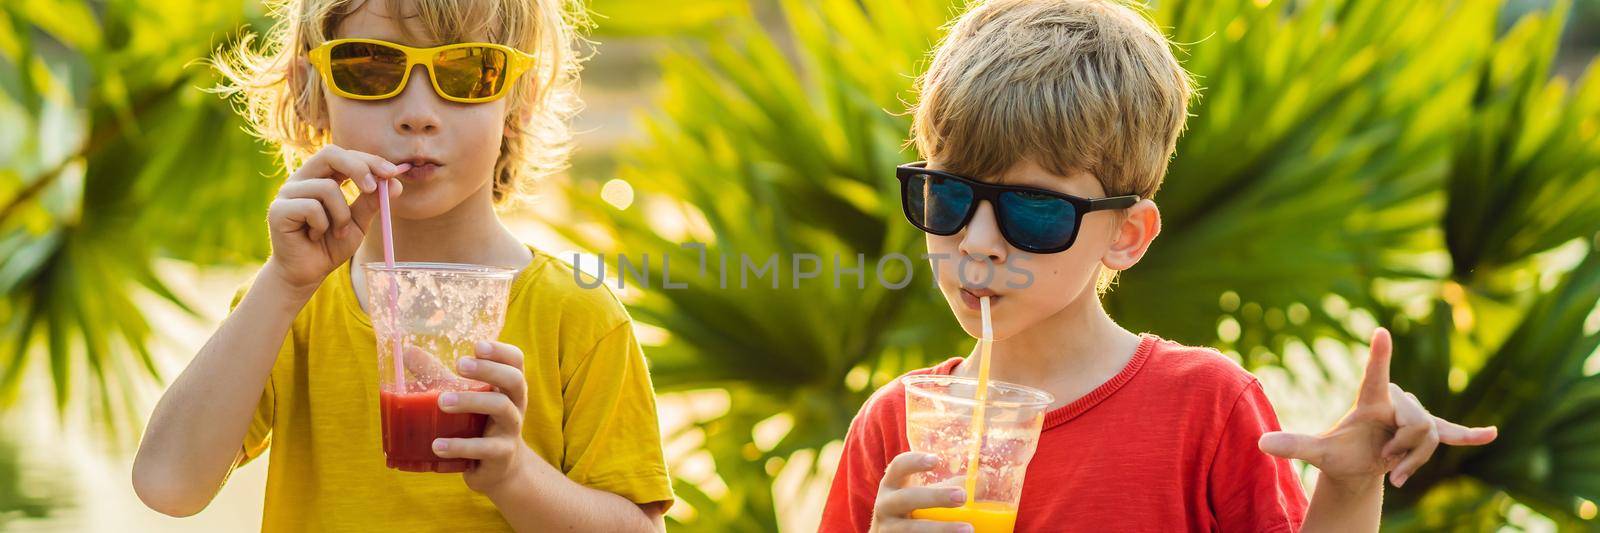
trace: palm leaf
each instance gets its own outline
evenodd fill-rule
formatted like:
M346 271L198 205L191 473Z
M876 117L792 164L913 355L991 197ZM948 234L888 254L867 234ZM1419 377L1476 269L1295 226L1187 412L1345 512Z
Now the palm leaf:
M193 314L193 307L179 297L155 265L159 257L210 263L256 259L265 255L265 240L259 229L259 213L274 184L260 175L273 162L243 130L228 104L199 90L216 82L205 68L172 58L199 59L210 51L212 36L231 34L244 19L244 6L196 2L141 6L116 2L90 9L85 2L54 1L7 5L0 27L27 29L7 34L22 54L6 56L0 69L31 72L23 85L9 85L0 110L15 106L28 110L18 127L28 134L16 139L0 138L0 151L22 155L5 161L0 190L0 266L0 315L9 332L0 346L0 398L12 399L31 358L42 357L53 385L56 408L62 413L78 399L122 443L132 442L142 410L137 384L162 379L148 344L155 332L141 310L152 298Z

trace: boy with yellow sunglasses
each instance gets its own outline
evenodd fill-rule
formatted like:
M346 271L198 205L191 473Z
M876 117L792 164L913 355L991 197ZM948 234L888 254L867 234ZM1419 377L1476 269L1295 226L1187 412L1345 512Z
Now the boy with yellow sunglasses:
M664 462L648 370L625 309L610 292L578 287L570 266L520 241L499 220L494 207L565 161L576 71L570 15L558 0L427 0L397 1L288 0L272 11L282 16L265 54L241 48L215 62L242 99L256 134L280 148L292 173L267 212L273 254L246 290L235 296L233 311L163 397L152 416L133 468L134 489L150 507L173 516L187 516L203 510L234 468L270 450L263 530L276 531L485 531L498 530L659 531L673 498ZM362 273L350 264L382 261L381 235L371 225L379 204L379 180L388 180L397 260L476 264L515 269L501 335L459 362L459 375L490 384L493 390L441 393L439 411L488 415L483 438L436 438L431 449L439 458L472 460L474 465L459 475L403 472L386 467L381 440L376 349ZM423 48L403 43L448 43Z

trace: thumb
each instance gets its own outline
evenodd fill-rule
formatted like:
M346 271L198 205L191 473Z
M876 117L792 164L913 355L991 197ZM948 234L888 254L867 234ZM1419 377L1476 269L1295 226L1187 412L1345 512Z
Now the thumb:
M351 216L353 221L361 231L363 235L368 233L380 208L378 190L369 193L362 193L351 205ZM398 197L401 193L403 188L400 180L392 179L388 183L390 199Z
M1288 459L1297 459L1314 464L1320 463L1322 458L1322 443L1319 438L1308 435L1280 431L1264 433L1258 441L1258 448L1265 453L1275 456Z

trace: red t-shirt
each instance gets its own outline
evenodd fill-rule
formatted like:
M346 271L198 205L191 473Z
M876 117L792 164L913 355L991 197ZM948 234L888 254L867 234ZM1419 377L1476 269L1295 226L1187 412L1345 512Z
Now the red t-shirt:
M1258 451L1259 435L1280 428L1273 410L1256 378L1214 350L1188 347L1146 334L1124 370L1085 396L1046 414L1039 445L1026 473L1016 526L1018 532L1085 530L1108 531L1296 531L1301 526L1307 507L1307 499L1289 462ZM904 389L898 380L875 393L852 422L819 528L823 532L868 531L878 486L889 461L909 449L905 431ZM935 367L909 373L948 375L962 360L956 357Z

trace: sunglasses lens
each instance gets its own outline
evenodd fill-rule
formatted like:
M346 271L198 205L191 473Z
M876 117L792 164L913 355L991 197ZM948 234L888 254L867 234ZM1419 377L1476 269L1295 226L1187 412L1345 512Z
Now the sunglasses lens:
M1001 222L1013 244L1029 251L1052 250L1067 244L1072 238L1076 230L1077 213L1074 205L1064 199L1043 194L1014 191L1006 191L999 195Z
M407 58L403 51L376 43L351 42L336 45L329 52L329 66L332 82L337 89L359 96L381 96L397 90L406 74Z
M488 98L500 94L506 81L506 70L509 60L506 53L494 48L473 46L448 49L440 52L434 57L433 70L439 89L447 95L457 98L470 99Z
M924 231L937 234L952 234L958 231L973 203L974 192L970 186L959 181L926 174L913 174L904 181L903 198L908 216L913 224Z

